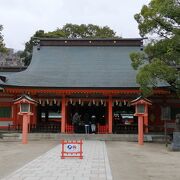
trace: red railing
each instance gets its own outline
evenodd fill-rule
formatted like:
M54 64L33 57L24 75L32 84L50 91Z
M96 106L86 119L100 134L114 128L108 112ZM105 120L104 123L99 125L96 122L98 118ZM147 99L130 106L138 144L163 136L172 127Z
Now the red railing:
M98 134L107 134L108 132L108 125L106 124L107 125L102 125L98 124Z
M66 124L65 128L65 132L68 134L74 133L74 127L75 126Z

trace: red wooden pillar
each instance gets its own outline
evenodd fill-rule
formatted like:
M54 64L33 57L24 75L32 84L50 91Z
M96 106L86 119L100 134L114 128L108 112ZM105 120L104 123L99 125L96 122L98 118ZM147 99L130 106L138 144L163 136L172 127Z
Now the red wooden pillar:
M30 133L31 129L31 116L29 114L28 119L28 133ZM32 117L33 119L33 116Z
M61 123L61 133L65 133L65 126L66 112L66 100L64 95L62 98L62 102L61 105L62 103L61 107L62 105L61 110L61 116L62 114Z
M145 129L145 133L148 133L148 115L146 116L144 116L144 125L146 126Z
M26 114L24 115L23 116L23 123L22 136L22 144L27 144L28 143L27 139L28 133L28 121L30 117L30 115Z
M143 116L138 116L138 143L139 145L143 145L144 143L144 137L143 124L144 124L143 121Z
M35 124L36 126L37 122L37 106L35 104L33 107L33 119L32 124Z
M17 105L14 104L12 107L13 107L13 124L15 125L19 124L17 122L17 112L18 114L17 109Z
M65 127L65 133L66 131L66 127L68 127L69 121L68 113L69 111L67 100L66 98L66 113L65 118L66 116Z
M113 119L112 121L113 117L113 111L112 106L113 108L112 103L112 96L109 96L108 103L108 131L111 135L112 131L112 125Z

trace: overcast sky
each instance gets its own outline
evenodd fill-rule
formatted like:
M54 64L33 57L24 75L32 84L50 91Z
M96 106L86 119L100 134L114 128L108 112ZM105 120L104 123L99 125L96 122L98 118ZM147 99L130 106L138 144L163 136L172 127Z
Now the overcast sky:
M136 21L134 19L134 14L140 12L142 5L147 4L151 1L149 0L0 0L0 22L4 27L3 33L5 42L7 47L17 49L15 50L24 49L24 45L35 32L36 31L42 29L46 31L53 31L58 27L62 27L65 23L82 24L96 24L102 26L108 25L111 28L119 35L125 38L134 37L139 37L137 25Z

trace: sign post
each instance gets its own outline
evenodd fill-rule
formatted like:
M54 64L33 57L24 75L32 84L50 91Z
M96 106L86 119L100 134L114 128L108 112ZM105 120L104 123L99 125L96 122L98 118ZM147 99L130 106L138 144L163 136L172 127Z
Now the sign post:
M75 141L69 141L63 140L61 141L62 147L61 145L62 149L61 154L61 159L70 158L76 158L83 159L83 151L82 146L83 142L82 140L78 141L77 140Z

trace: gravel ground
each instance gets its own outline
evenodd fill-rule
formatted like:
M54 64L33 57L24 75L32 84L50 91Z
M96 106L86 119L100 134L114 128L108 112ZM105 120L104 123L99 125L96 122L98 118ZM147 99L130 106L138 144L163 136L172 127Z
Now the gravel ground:
M106 143L108 155L109 160L113 177L114 180L180 180L180 152L171 152L167 150L164 144L146 143L142 146L139 146L137 143L129 142L107 141Z

